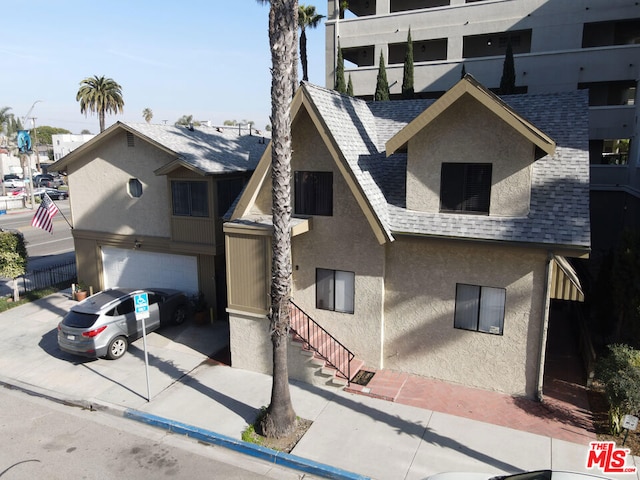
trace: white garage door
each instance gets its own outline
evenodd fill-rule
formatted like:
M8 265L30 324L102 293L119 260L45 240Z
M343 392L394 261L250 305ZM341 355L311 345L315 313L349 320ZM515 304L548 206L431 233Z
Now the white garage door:
M118 248L103 246L102 251L102 256L105 288L115 287L134 288L142 288L159 287L179 289L189 294L198 293L197 266L197 258L193 256L179 255Z

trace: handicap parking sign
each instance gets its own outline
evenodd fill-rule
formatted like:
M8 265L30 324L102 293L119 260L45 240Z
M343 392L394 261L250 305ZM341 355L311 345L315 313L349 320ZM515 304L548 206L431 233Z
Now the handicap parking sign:
M141 293L139 294L135 294L134 297L135 310L136 318L149 318L149 312L148 293Z

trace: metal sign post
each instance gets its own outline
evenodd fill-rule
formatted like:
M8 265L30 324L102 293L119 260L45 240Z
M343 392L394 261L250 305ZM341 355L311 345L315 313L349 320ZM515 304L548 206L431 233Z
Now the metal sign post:
M142 293L134 295L135 311L136 320L142 320L143 340L143 345L145 362L145 366L147 390L147 401L150 402L151 397L149 375L149 366L147 349L146 338L146 328L145 319L149 318L149 312L148 293Z
M631 415L625 415L623 418L622 428L626 429L625 435L622 445L623 447L625 443L630 429L631 430L636 430L638 425L638 421L639 421L638 417Z

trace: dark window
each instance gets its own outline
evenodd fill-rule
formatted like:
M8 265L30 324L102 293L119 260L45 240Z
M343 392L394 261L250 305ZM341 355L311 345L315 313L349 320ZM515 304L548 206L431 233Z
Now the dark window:
M235 179L218 180L217 185L218 216L222 218L238 196L244 186L244 178L233 178Z
M416 62L446 60L447 56L447 38L440 39L417 41L413 41L413 61ZM388 64L404 64L407 47L407 43L388 44Z
M627 165L629 160L630 143L630 139L593 139L589 141L589 147L590 163L596 165Z
M172 189L173 215L180 216L207 217L209 216L207 188L207 182L199 181L171 181Z
M532 30L528 29L514 31L489 33L486 34L463 36L463 58L473 58L489 56L505 56L507 45L511 42L513 54L517 54L530 53L531 49Z
M389 8L391 13L405 11L446 6L450 4L450 0L390 0Z
M441 202L440 209L444 212L471 212L489 214L491 184L492 164L447 163L443 163L441 170L440 198Z
M129 180L128 185L128 191L131 196L135 198L137 198L141 197L143 192L142 183L137 179L134 178Z
M343 57L345 64L345 68L363 67L370 66L374 66L374 59L375 49L373 45L368 45L364 46L347 48L342 48Z
M581 83L578 84L578 89L589 89L589 106L596 106L619 105L634 105L636 92L636 84L635 80L628 80L624 81L601 82Z
M126 299L120 304L116 307L117 309L117 313L120 315L125 315L133 313L135 310L135 306L133 298L130 298Z
M461 284L457 284L456 289L456 299L454 321L454 327L456 328L501 335L503 333L506 290L502 288L485 287L473 285Z
M583 24L583 33L582 48L588 48L606 46L634 44L640 43L640 19L628 19L624 20L610 21Z
M295 202L294 209L294 214L307 215L313 215L332 216L333 212L332 208L333 196L333 172L320 172L298 171L294 175Z
M77 312L71 309L68 314L64 318L62 323L67 326L77 328L87 328L93 326L100 315Z
M354 313L355 273L343 271L324 269L317 268L316 271L316 308L346 313Z

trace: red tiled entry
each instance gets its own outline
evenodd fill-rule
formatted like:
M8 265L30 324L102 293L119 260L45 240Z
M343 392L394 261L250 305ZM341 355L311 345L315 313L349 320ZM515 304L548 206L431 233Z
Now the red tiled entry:
M544 401L540 402L522 397L514 397L505 394L466 387L441 381L388 370L377 370L366 386L351 384L344 390L382 399L516 429L576 443L586 444L596 439L585 383L586 379L573 339L569 322L561 317L556 317L551 329L545 372Z

